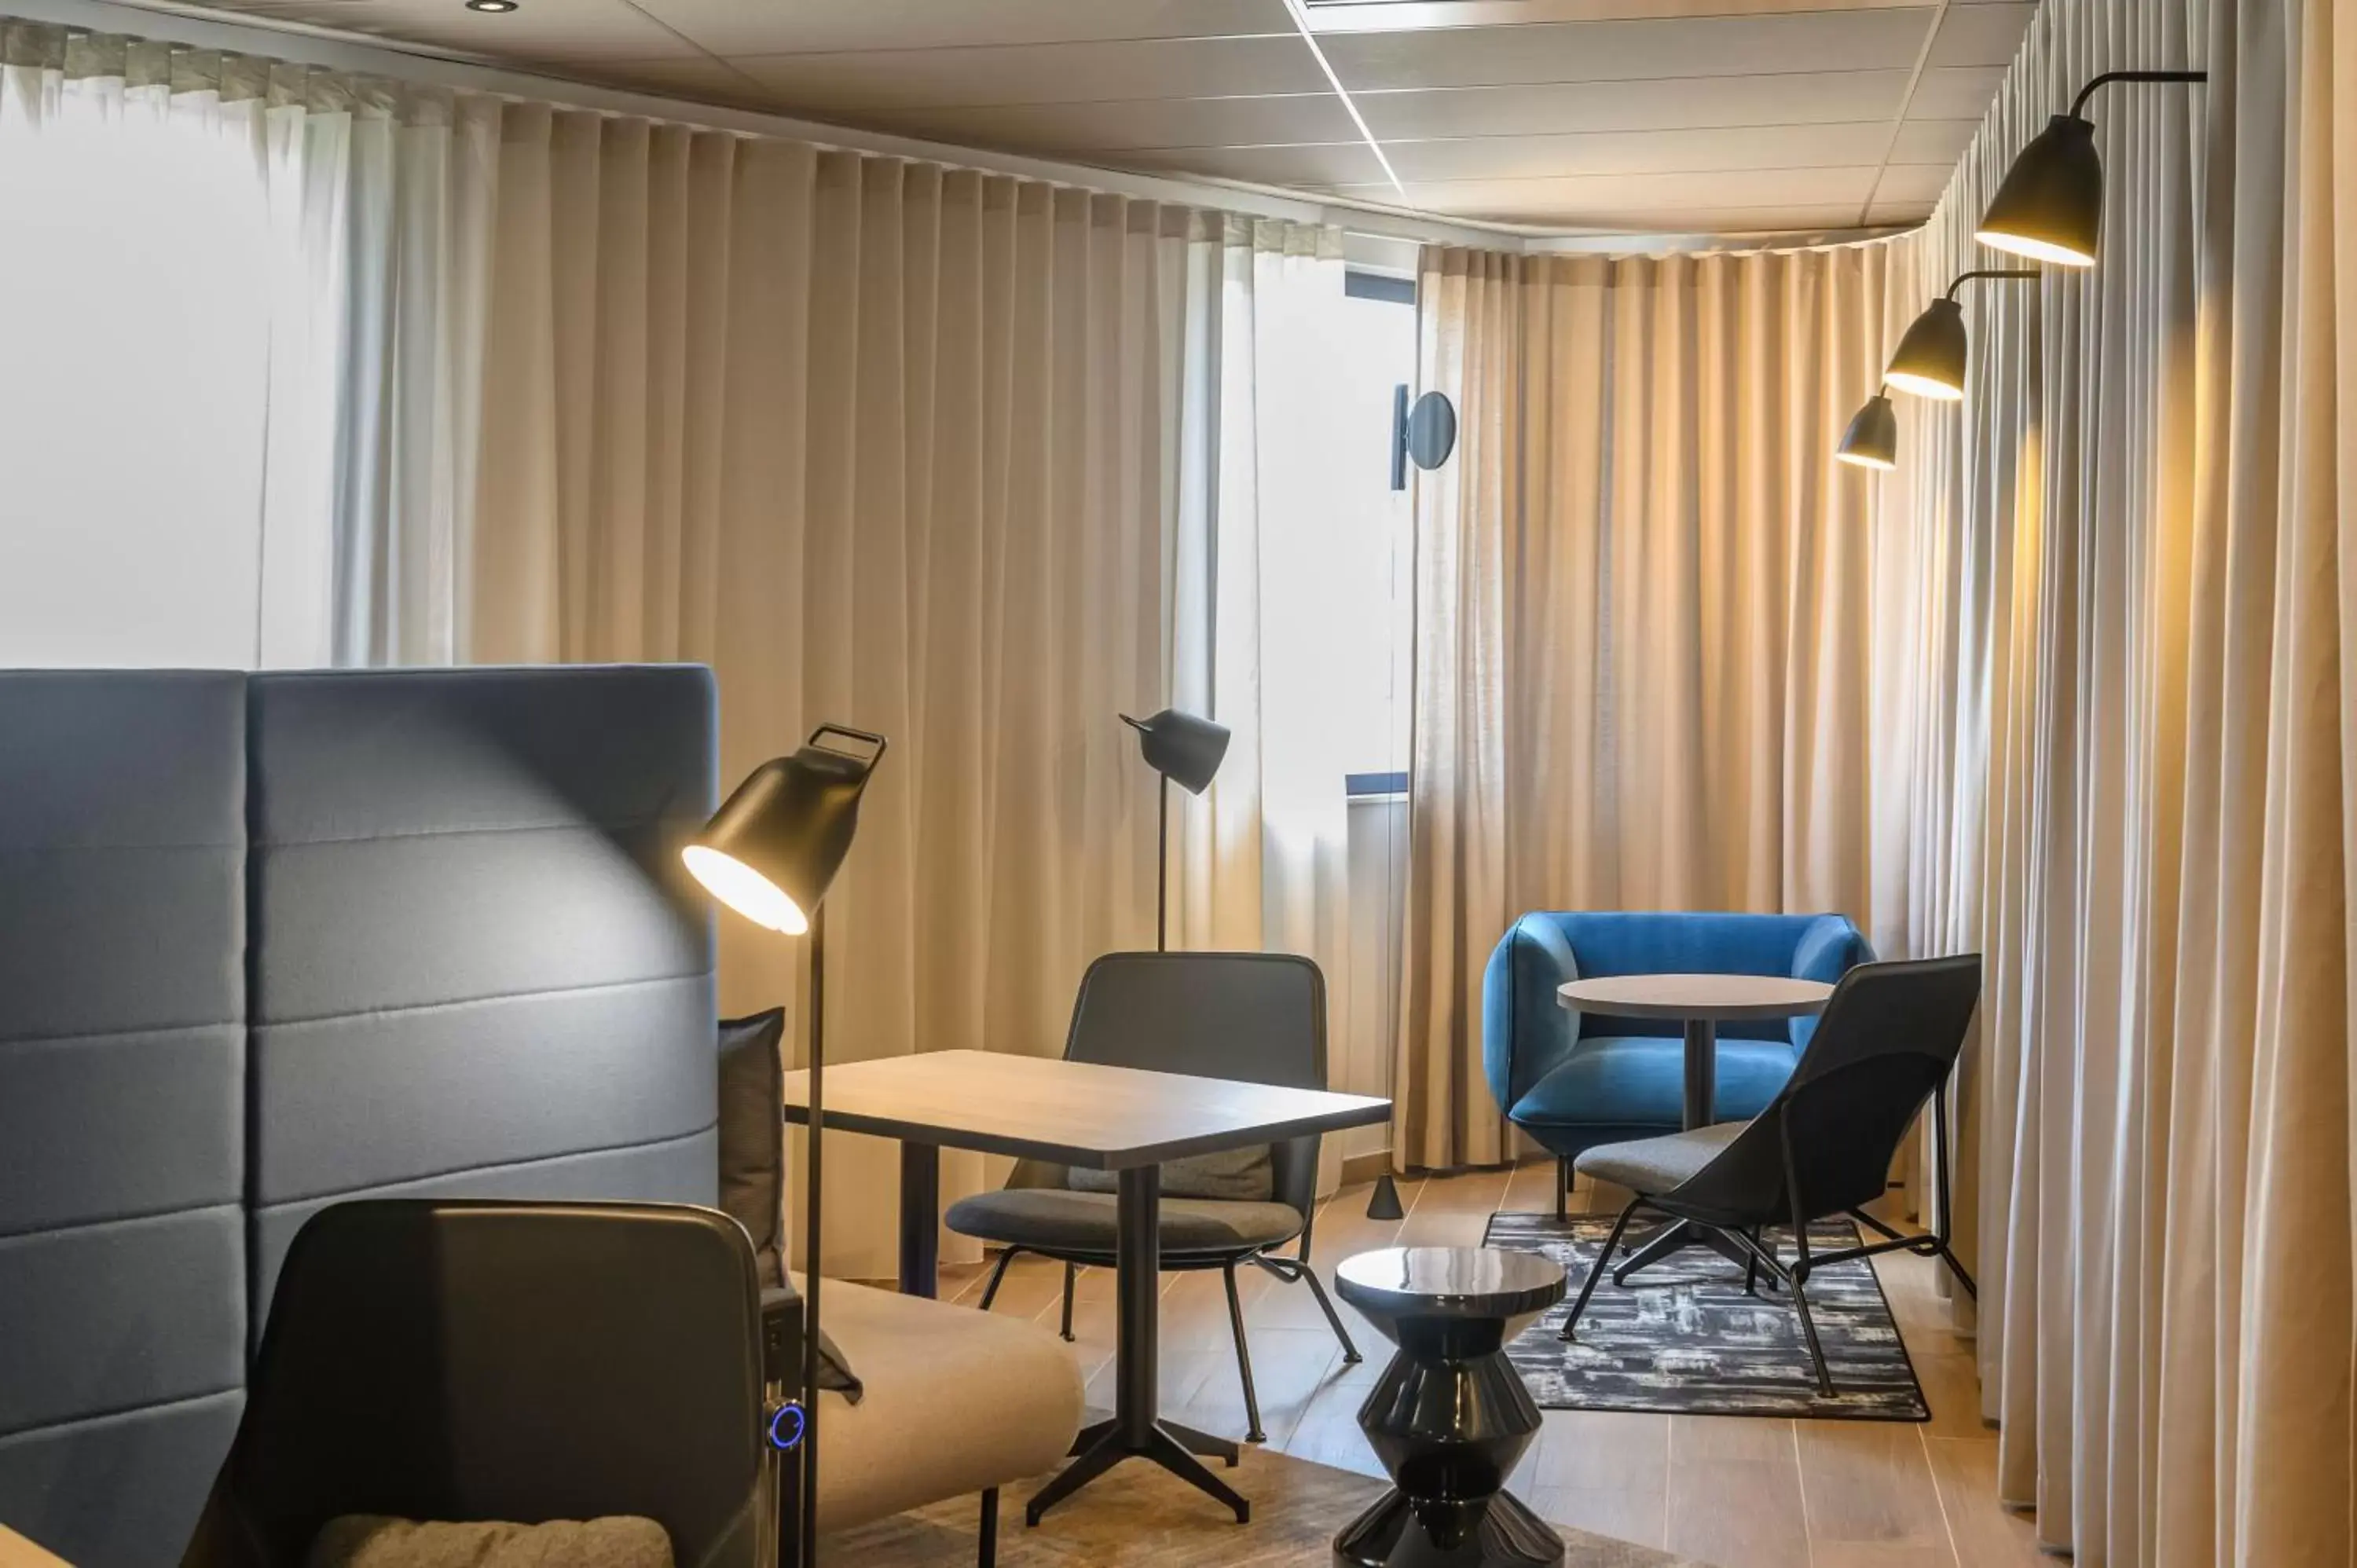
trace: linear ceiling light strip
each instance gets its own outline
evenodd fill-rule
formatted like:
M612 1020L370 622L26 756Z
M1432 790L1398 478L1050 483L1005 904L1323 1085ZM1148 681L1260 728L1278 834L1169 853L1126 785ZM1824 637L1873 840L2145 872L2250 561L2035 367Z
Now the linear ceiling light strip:
M1394 189L1405 199L1408 196L1405 188L1391 164L1380 142L1372 132L1352 98L1337 75L1318 42L1301 0L1286 0L1286 9L1302 40L1308 48L1366 145L1372 153Z

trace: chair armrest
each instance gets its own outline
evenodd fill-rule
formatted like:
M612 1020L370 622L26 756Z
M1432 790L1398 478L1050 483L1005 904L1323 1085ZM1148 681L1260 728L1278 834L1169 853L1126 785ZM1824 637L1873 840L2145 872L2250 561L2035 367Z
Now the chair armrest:
M763 1289L760 1297L761 1339L764 1381L795 1387L800 1380L804 1313L803 1298L791 1288L772 1287Z
M1796 944L1790 972L1793 978L1835 984L1849 969L1876 958L1871 945L1852 921L1840 915L1820 915L1811 921ZM1796 1050L1804 1048L1815 1031L1817 1019L1815 1015L1802 1015L1791 1019L1789 1036Z
M1499 1108L1504 1112L1571 1054L1582 1025L1579 1012L1563 1006L1555 994L1561 985L1579 977L1580 970L1568 937L1555 921L1544 916L1524 915L1511 927L1494 949L1484 973L1481 1047L1484 1075Z

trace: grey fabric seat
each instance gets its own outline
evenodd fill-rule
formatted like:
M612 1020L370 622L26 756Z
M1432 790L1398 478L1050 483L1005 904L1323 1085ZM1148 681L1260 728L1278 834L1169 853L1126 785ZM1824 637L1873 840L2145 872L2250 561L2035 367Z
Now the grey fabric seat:
M952 1230L981 1240L1031 1250L1084 1250L1113 1256L1116 1240L1116 1195L1054 1187L1010 1187L969 1197L952 1206L945 1219ZM1165 1197L1160 1204L1160 1244L1166 1259L1177 1252L1224 1252L1284 1244L1303 1231L1302 1214L1284 1203Z
M1748 1122L1732 1122L1652 1138L1598 1145L1576 1156L1576 1169L1582 1174L1620 1186L1640 1194L1663 1193L1677 1187L1704 1168L1713 1158L1748 1127Z
M1090 964L1076 996L1065 1052L1068 1060L1301 1089L1326 1089L1324 978L1314 962L1297 955L1249 952L1139 952L1105 954ZM1267 1150L1268 1198L1191 1197L1171 1191L1175 1179L1194 1178L1222 1188L1234 1174L1175 1161L1164 1166L1157 1242L1164 1270L1218 1269L1223 1273L1248 1423L1247 1441L1264 1441L1236 1278L1237 1267L1251 1263L1288 1283L1307 1283L1351 1363L1361 1359L1309 1262L1320 1140L1313 1135L1273 1144ZM1019 1160L1005 1189L961 1199L944 1216L949 1229L1003 1248L979 1304L987 1312L1012 1260L1027 1251L1064 1263L1062 1332L1071 1340L1076 1268L1115 1266L1117 1197L1110 1191L1082 1190L1064 1165ZM1298 1240L1290 1257L1273 1250Z

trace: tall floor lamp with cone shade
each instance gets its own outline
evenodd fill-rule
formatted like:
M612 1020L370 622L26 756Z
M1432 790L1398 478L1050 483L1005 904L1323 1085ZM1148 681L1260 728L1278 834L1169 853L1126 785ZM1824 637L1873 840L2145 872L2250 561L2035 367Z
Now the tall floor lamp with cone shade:
M809 1105L805 1158L804 1319L800 1374L799 1503L797 1563L808 1568L816 1562L819 1327L822 1284L822 1143L823 1078L823 899L856 836L859 800L888 745L883 736L825 723L795 753L763 763L729 797L682 854L688 870L718 900L758 925L788 936L809 935L808 1043ZM781 1510L777 1524L781 1562L787 1524Z
M1139 733L1143 757L1160 776L1157 897L1157 951L1168 951L1168 851L1169 819L1169 785L1175 781L1192 794L1200 795L1215 777L1229 746L1232 732L1223 725L1174 708L1167 708L1143 720L1124 714L1117 716Z

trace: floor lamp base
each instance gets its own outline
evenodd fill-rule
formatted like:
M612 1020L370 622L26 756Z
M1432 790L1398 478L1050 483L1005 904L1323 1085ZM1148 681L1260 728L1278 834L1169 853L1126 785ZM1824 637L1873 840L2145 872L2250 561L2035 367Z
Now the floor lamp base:
M1393 1176L1387 1172L1378 1177L1366 1212L1369 1219L1378 1220L1398 1220L1405 1218L1405 1211Z

